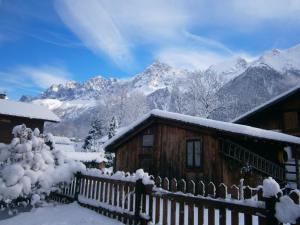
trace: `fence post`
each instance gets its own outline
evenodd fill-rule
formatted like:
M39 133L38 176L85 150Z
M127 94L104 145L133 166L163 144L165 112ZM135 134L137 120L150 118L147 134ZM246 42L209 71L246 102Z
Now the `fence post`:
M78 201L78 197L80 190L80 183L82 175L81 172L77 172L75 176L76 178L75 189L74 200L77 201Z
M140 214L141 206L141 202L142 194L144 191L144 185L142 181L142 179L138 179L136 182L135 187L135 224L138 224L141 220Z
M276 203L278 200L277 196L273 196L269 198L265 198L266 209L267 213L267 225L279 225L279 222L275 216L276 211L275 207Z

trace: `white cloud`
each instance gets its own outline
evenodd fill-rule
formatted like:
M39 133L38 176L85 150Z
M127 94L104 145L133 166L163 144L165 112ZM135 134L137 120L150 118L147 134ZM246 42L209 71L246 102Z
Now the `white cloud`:
M232 0L232 7L235 12L240 12L236 14L239 16L244 15L244 18L250 21L254 19L254 20L261 21L267 19L281 19L285 20L286 19L290 20L290 19L294 18L299 20L300 6L300 1L294 0L248 0L244 1L236 0Z
M26 65L22 65L8 71L4 71L0 72L0 80L2 84L7 84L7 86L11 86L15 87L19 89L27 90L32 92L47 88L53 84L57 84L64 83L71 79L70 73L63 68L59 67L51 66L46 65L38 67L28 66Z
M110 57L118 64L121 65L125 62L131 62L132 60L131 54L126 42L120 32L118 28L114 22L112 18L108 13L103 7L100 1L95 0L81 1L76 1L66 0L64 1L59 1L57 5L57 10L63 21L83 42L88 48L92 49L95 53L99 53L104 52Z
M26 77L39 88L47 88L53 84L59 84L64 83L71 79L71 77L70 73L65 70L65 69L52 66L43 66L39 67L25 66L21 66L17 68L17 73L22 75Z
M180 48L164 48L154 56L161 61L165 62L168 64L178 68L194 70L205 70L212 65L222 63L240 57L244 58L248 62L252 62L258 58L258 56L248 54L243 52L229 53L224 52L224 53L198 49Z
M218 0L130 0L116 0L112 1L98 0L56 0L56 7L57 11L65 25L71 29L88 48L100 55L105 54L119 66L124 68L134 65L135 57L135 51L140 48L144 49L149 48L149 54L160 55L168 55L160 53L165 49L186 49L187 44L189 51L193 52L193 57L183 56L183 51L172 54L177 56L182 55L185 60L191 59L194 65L194 57L199 58L204 62L214 61L220 58L237 54L219 41L212 37L208 38L203 34L202 30L212 26L225 28L227 32L250 32L255 31L258 27L269 24L272 19L283 21L293 20L299 23L299 16L300 5L299 1L291 0L229 0L225 2ZM197 45L193 49L189 46L193 44ZM197 35L194 34L190 31L196 31ZM204 60L203 55L209 57ZM223 31L219 31L221 37Z
M158 53L156 57L161 61L165 62L168 64L176 67L185 69L202 70L206 69L213 64L215 64L224 61L229 56L222 56L213 52L196 50L182 49L172 48L174 49L164 49L160 52Z

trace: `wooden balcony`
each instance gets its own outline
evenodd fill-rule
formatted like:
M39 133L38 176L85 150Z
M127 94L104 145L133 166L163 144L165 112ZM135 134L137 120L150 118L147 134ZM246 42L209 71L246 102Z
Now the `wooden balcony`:
M249 166L253 169L262 173L268 176L270 176L278 180L283 181L285 180L285 169L279 165L269 160L268 160L261 156L238 144L228 140L220 138L219 140L220 146L220 150L221 154L236 161L242 165L243 166Z

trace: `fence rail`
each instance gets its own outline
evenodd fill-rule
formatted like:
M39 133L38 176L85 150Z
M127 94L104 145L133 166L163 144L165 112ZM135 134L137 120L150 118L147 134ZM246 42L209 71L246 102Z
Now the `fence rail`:
M59 191L50 195L52 199L63 202L78 201L80 205L84 206L104 215L117 219L122 222L128 224L146 224L151 221L152 224L189 225L200 225L204 224L213 225L235 225L244 224L246 225L259 224L275 225L279 223L274 216L274 210L276 198L265 199L262 195L262 189L258 188L251 188L242 184L229 187L223 184L217 185L213 183L205 184L201 181L196 183L191 180L189 181L164 178L157 177L155 180L155 185L143 185L142 180L132 181L122 181L107 177L99 177L77 174L75 178L70 185L64 187ZM296 192L291 192L290 197L299 205L299 197Z

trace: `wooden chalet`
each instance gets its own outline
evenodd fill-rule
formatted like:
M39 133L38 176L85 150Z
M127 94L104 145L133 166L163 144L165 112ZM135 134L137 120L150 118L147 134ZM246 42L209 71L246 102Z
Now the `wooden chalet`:
M9 143L12 139L13 135L12 134L12 130L16 125L25 124L29 128L33 128L31 129L38 128L42 133L43 131L45 122L59 122L60 120L56 115L45 107L40 105L26 103L7 100L2 98L0 100L0 143Z
M292 135L300 137L300 86L298 86L286 92L285 92L261 105L246 113L240 116L232 121L234 123L252 126L270 130L273 130ZM300 161L298 160L300 157L300 153L296 154L292 149L286 148L286 154L287 160L285 164L286 175L286 179L291 183L298 183L298 189L299 187L299 180L296 174L300 171L299 165Z
M265 103L242 115L232 121L234 123L242 124L261 128L265 129L274 130L293 135L300 136L300 87L298 86L276 97Z
M298 149L300 145L300 138L289 135L247 126L190 116L158 110L152 110L149 114L134 123L105 143L105 150L116 153L114 170L133 172L140 168L156 176L182 178L186 179L203 180L206 182L212 181L216 183L237 184L241 178L246 178L246 182L250 185L256 185L262 182L263 178L267 176L272 176L280 182L285 182L284 156L283 158L284 148L288 146L293 149Z

